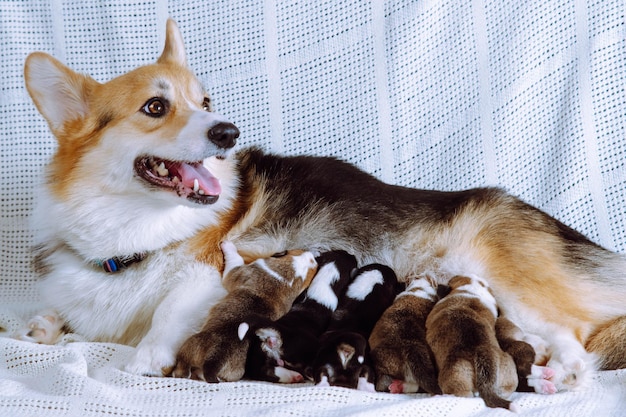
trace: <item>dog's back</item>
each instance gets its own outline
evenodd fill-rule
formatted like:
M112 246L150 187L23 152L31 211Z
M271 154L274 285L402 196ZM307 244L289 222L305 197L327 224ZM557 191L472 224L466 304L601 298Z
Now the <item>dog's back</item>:
M496 338L495 329L497 310L495 299L491 294L485 282L479 278L456 276L449 281L451 292L435 305L426 322L426 334L427 340L433 351L439 370L438 382L443 393L466 397L472 397L477 391L489 407L510 408L511 402L501 397L508 397L516 388L518 384L515 364L511 356L502 351Z

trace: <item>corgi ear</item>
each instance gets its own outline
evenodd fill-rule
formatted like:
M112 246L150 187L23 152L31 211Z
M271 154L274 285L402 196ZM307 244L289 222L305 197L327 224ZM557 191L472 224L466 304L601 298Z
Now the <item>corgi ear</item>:
M98 83L90 77L76 73L48 54L41 52L36 52L29 55L26 60L24 72L26 87L38 110L48 122L53 133L57 136L62 132L63 127L66 122L83 118L87 116L89 108L87 98L91 89Z
M162 63L169 62L183 66L187 66L186 56L184 44L181 33L175 21L171 18L167 20L165 45L162 53L157 62Z

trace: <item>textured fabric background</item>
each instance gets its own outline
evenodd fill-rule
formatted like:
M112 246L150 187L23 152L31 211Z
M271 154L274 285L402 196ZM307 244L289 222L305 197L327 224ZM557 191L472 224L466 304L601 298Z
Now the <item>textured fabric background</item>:
M335 155L350 161L387 182L424 188L457 189L482 185L500 185L570 225L605 247L626 253L626 21L624 0L403 0L386 1L340 0L290 1L268 0L127 1L0 0L0 175L0 325L9 331L19 325L37 296L29 253L33 233L28 217L36 197L36 185L56 144L25 90L21 73L26 54L38 50L49 52L73 68L104 81L157 58L163 45L165 21L169 15L177 19L185 40L190 64L211 94L216 108L236 123L242 132L240 145L258 144L277 152ZM32 346L6 339L0 341L0 415L151 415L345 415L371 412L375 415L504 415L504 410L486 410L481 400L364 394L349 390L284 387L252 383L209 385L194 382L134 377L116 370L131 349L125 346L78 343L52 347ZM626 409L625 372L602 372L588 392L552 396L519 395L523 411L534 415L623 416Z

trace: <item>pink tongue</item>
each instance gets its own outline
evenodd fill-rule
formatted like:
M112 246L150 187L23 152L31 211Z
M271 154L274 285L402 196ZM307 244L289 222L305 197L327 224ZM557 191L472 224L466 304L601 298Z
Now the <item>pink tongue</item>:
M203 190L205 195L219 195L221 192L221 187L218 179L211 174L202 164L197 164L191 165L183 162L178 169L178 174L181 176L182 184L192 189L194 188L194 179L198 180L199 189Z

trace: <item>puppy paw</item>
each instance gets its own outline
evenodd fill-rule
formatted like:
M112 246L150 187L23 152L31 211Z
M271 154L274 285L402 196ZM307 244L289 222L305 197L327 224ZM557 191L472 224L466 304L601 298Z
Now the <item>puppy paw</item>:
M278 382L283 383L298 383L304 381L304 377L299 373L285 368L281 366L277 366L274 371L275 375L279 378Z
M389 386L389 392L394 394L398 394L406 392L403 390L405 389L404 385L405 385L403 381L401 380L393 380Z
M364 377L359 377L356 389L360 391L371 392L376 392L374 384L367 381L368 380Z
M135 375L152 376L164 376L171 372L174 362L174 353L169 347L164 346L140 343L137 347L135 352L129 363L126 364L124 370Z
M330 387L330 384L327 377L326 376L322 376L320 381L316 384L316 386L321 387Z
M34 317L27 323L27 328L19 331L14 335L15 339L26 341L43 344L55 344L63 333L62 329L65 323L63 319L55 311L47 311Z
M238 252L236 247L231 241L225 240L221 242L220 243L220 247L224 254L228 256L236 256Z
M245 359L247 351L247 344L244 349L233 344L236 339L226 342L210 332L203 331L188 338L183 344L176 355L174 367L170 375L177 378L186 378L204 381L210 383L217 383L221 381L232 382L242 378L245 370Z
M547 367L532 365L531 370L531 375L527 376L528 385L534 389L536 393L545 394L554 394L558 391L554 383L549 380L555 376L555 371L552 369Z

